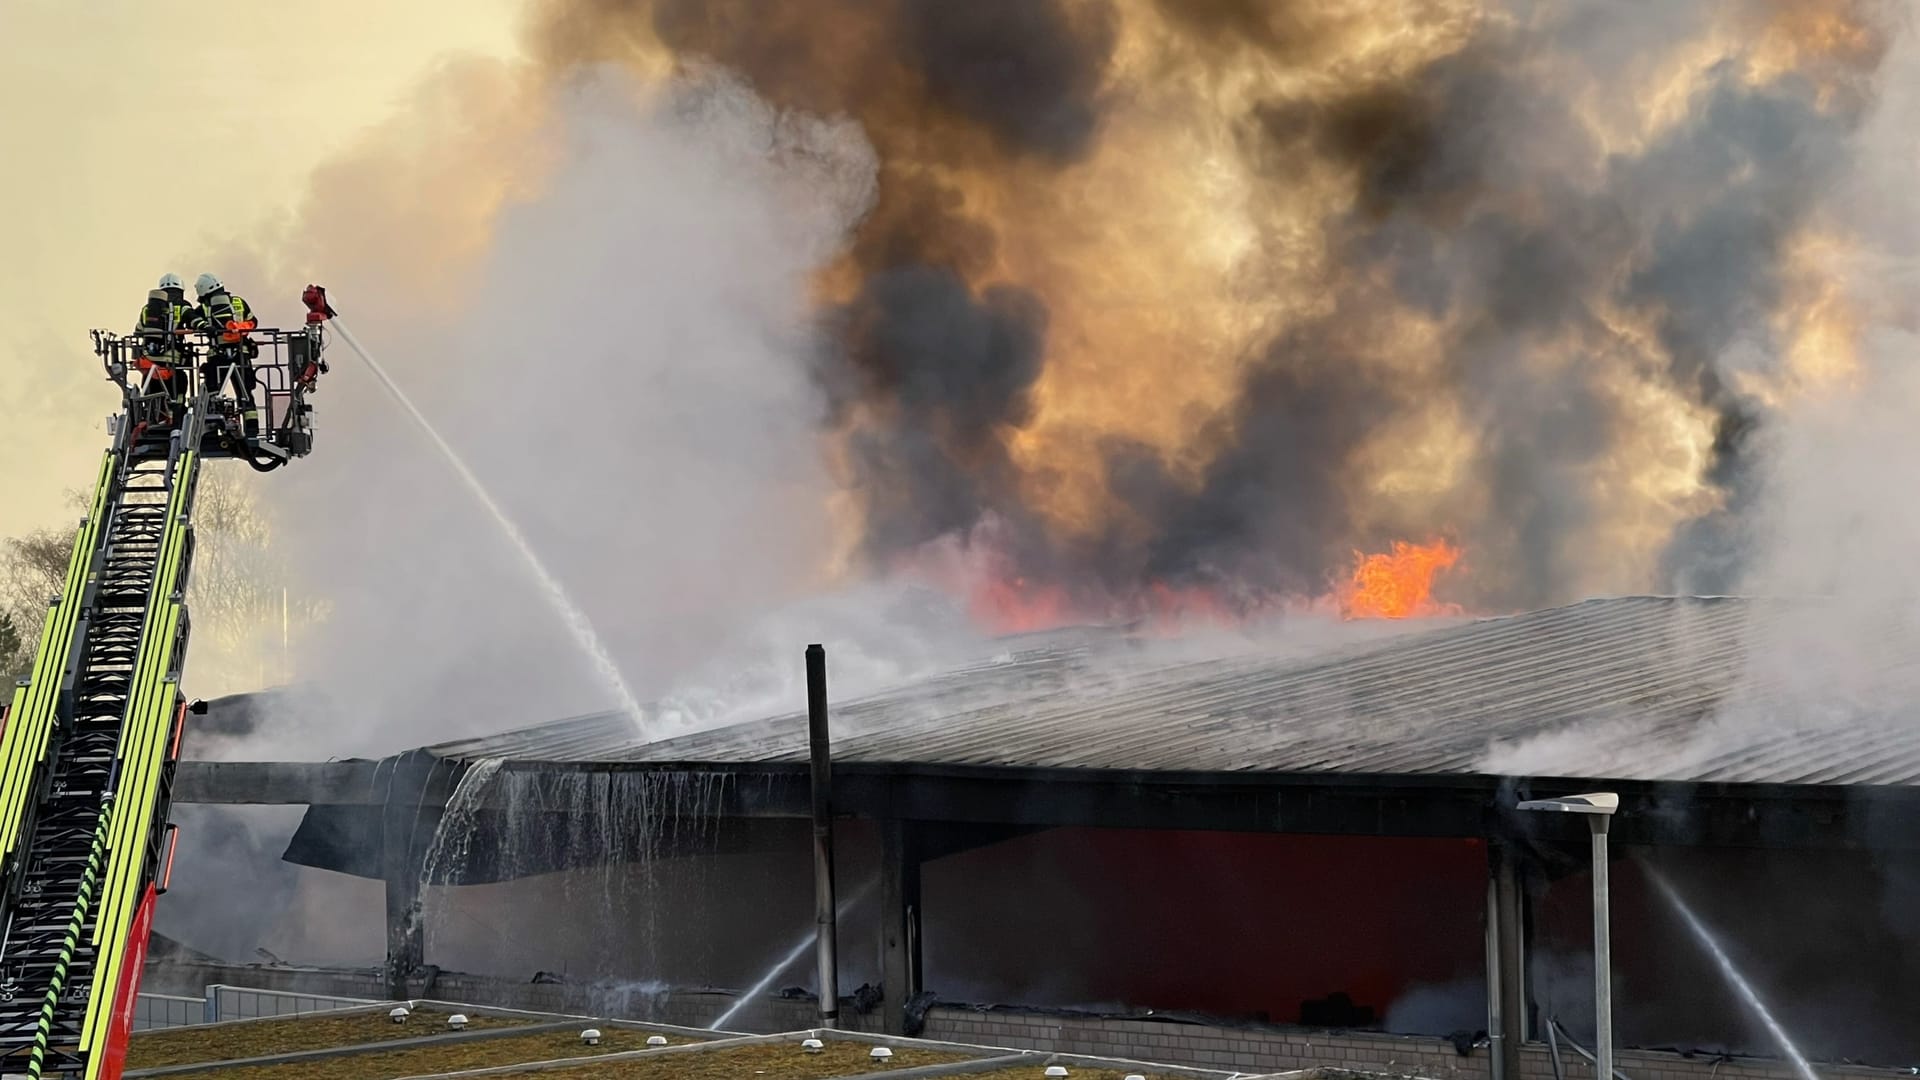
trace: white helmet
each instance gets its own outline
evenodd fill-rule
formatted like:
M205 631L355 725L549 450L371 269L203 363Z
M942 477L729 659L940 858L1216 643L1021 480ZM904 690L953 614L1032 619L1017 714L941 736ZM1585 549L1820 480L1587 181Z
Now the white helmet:
M185 289L182 279L176 273L166 273L159 279L158 288L163 289Z
M221 290L223 286L219 278L211 273L202 273L196 278L195 286L196 294L202 298Z

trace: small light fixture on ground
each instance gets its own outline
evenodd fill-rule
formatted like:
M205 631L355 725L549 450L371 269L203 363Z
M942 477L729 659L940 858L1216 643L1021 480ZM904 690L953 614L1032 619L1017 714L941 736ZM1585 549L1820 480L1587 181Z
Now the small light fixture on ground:
M451 1029L457 1031L463 1030L468 1026L469 1022L468 1018L465 1014L459 1013L451 1014L447 1019L447 1026Z
M1518 810L1572 813L1584 815L1589 827L1591 840L1594 924L1594 967L1596 1020L1595 1049L1595 1076L1601 1080L1611 1080L1613 1073L1613 1039L1611 1013L1609 888L1607 842L1610 819L1618 811L1619 799L1616 793L1602 792L1547 799L1521 801L1516 805Z
M818 1054L823 1052L824 1048L824 1043L819 1038L807 1038L801 1044L802 1048L805 1053L812 1054Z
M405 1022L409 1015L409 1011L404 1007L396 1007L390 1011L389 1016L390 1020L396 1024Z
M1069 1076L1069 1072L1066 1067L1059 1065L1053 1065L1046 1068L1043 1075L1046 1077L1065 1077Z
M653 1047L665 1046L668 1045L668 1040L665 1036L659 1035L652 1035L647 1038L646 1045Z
M870 1059L877 1061L887 1061L893 1056L893 1052L888 1048L884 1046L876 1046L870 1052Z
M589 1028L582 1031L580 1036L581 1040L585 1045L592 1046L597 1046L601 1042L602 1034L600 1030L596 1028Z

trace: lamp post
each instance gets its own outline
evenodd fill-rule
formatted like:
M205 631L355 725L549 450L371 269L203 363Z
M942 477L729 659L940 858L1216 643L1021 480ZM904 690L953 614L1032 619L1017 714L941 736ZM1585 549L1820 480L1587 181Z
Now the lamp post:
M1520 801L1518 810L1576 813L1586 816L1591 838L1594 927L1593 935L1596 1026L1596 1080L1613 1080L1613 1042L1611 1009L1609 892L1607 838L1610 821L1619 806L1619 795L1609 792L1577 795L1562 798Z

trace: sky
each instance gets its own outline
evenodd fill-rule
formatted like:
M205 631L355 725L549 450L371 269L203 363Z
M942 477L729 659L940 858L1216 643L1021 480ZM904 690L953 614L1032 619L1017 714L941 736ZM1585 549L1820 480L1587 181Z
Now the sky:
M402 4L341 0L319 7L245 0L209 10L126 0L0 0L0 140L7 166L0 173L0 252L0 456L0 536L61 524L71 515L66 493L87 483L117 396L89 351L89 328L122 329L162 273L225 272L190 261L286 214L300 201L310 171L391 113L407 91L452 56L508 56L516 47L516 0L435 0Z

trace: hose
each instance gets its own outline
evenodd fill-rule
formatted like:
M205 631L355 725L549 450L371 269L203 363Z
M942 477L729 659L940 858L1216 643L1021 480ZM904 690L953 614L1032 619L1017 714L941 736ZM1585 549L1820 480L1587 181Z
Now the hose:
M1595 1056L1571 1037L1560 1024L1557 1018L1549 1018L1549 1032L1558 1031L1559 1037L1565 1039L1567 1043L1571 1047L1591 1064L1598 1065ZM1616 1067L1612 1073L1615 1080L1632 1080Z

